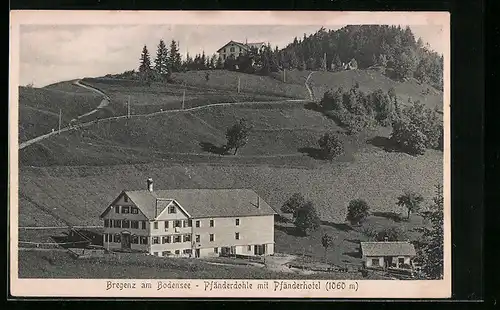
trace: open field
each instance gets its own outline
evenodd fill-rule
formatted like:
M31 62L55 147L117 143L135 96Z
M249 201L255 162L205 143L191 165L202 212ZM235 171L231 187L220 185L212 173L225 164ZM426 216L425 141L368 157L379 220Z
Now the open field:
M86 90L80 91L80 87L73 85L70 82L58 83L58 87L38 88L19 87L19 141L25 141L40 135L45 134L58 129L59 115L59 109L62 109L62 122L63 126L67 125L71 119L94 109L100 104L102 97Z
M236 88L230 89L214 89L209 85L201 85L198 87L189 85L185 86L180 84L154 83L149 86L143 85L141 82L133 80L124 80L104 78L87 78L82 80L87 84L95 87L106 93L111 99L112 105L115 111L119 115L123 115L127 113L127 104L130 98L130 114L146 114L164 110L181 109L184 95L184 107L188 108L217 103L232 102L265 101L273 101L285 99L289 99L289 96L274 93L266 94L255 92L250 92L242 90L239 94Z
M58 251L19 251L19 278L64 278L73 279L77 278L110 279L302 279L348 279L352 280L364 278L358 273L329 273L303 274L274 272L262 267L236 265L230 266L215 264L198 259L190 259L162 258L137 254L129 254L121 253L110 257L79 260L72 259L67 253Z

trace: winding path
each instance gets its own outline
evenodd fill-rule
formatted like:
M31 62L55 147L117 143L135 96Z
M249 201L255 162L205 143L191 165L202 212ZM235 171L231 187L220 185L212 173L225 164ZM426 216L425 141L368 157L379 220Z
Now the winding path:
M263 101L255 102L251 101L243 102L235 102L217 103L182 109L175 109L156 112L145 114L140 114L130 115L130 118L135 117L148 117L163 114L185 112L190 112L198 110L221 106L241 105L248 104L277 104L285 102L297 102L297 103L310 101L305 99L287 99L289 100L267 101ZM107 121L127 118L126 114L121 116L104 118L79 124L72 127L65 127L58 131L51 132L37 137L19 144L19 150L57 134L80 128L88 127L91 125L101 121ZM90 115L109 105L110 101L110 97L100 90L84 84L83 85L80 80L73 83L76 85L90 90L96 92L104 97L99 106L95 109L78 117L79 118ZM306 80L306 88L308 86Z

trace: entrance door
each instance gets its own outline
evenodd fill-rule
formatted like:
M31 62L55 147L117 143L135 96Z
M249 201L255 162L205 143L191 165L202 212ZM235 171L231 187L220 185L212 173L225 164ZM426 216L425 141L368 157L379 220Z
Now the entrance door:
M264 244L260 245L255 245L254 248L254 254L257 255L264 255L265 253L265 251L266 245Z
M121 243L122 249L131 249L131 235L128 233L122 233Z
M198 258L200 257L200 249L195 249L195 257Z

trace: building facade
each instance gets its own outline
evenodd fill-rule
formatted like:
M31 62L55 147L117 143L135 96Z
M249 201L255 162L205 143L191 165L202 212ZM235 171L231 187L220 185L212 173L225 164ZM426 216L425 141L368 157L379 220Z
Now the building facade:
M148 180L148 189L140 191L122 191L101 215L104 227L103 238L104 245L108 250L142 251L158 256L206 257L233 254L255 256L274 254L274 210L253 191L245 189L197 189L153 191L152 180Z
M384 241L382 242L361 242L361 250L364 266L368 268L388 268L411 269L413 265L413 258L417 255L414 246L408 242L396 242Z
M227 58L232 58L236 59L239 56L245 55L251 48L256 48L257 52L261 52L265 45L264 43L242 43L230 40L231 41L216 51L224 62Z

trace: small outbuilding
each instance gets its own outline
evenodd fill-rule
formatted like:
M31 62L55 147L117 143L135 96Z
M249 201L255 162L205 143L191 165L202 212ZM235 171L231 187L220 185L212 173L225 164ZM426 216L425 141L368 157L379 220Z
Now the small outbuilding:
M382 242L361 242L361 250L364 266L368 268L385 268L412 269L413 264L413 260L416 255L415 247L409 242L398 242L384 241Z

